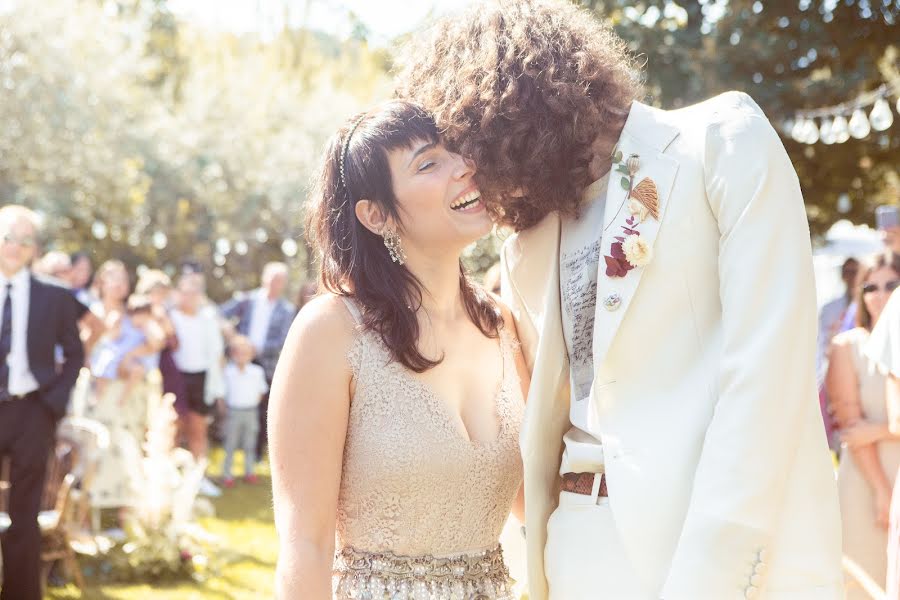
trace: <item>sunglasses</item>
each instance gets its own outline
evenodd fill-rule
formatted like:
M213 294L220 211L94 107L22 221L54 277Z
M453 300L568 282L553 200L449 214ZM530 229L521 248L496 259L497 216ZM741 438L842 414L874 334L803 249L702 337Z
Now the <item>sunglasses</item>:
M862 286L862 292L864 295L876 292L882 290L888 293L892 292L900 286L900 280L893 280L886 283L882 289L878 284L872 283L866 284Z

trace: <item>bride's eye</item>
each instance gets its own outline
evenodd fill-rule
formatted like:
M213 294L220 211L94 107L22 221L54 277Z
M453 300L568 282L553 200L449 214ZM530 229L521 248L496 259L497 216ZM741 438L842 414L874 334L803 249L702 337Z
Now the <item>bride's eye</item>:
M436 164L434 161L429 160L422 163L417 170L419 172L423 172L427 170Z

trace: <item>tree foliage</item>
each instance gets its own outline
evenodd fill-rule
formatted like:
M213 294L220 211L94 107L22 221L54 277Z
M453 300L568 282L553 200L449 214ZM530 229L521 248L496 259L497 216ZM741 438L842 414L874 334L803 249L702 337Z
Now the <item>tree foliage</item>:
M188 257L207 265L214 297L254 285L262 262L287 257L295 272L294 285L310 272L310 258L303 243L302 202L325 140L348 115L391 94L389 53L369 47L365 25L357 21L348 39L340 40L305 28L287 29L266 38L202 29L171 14L165 0L16 0L0 4L0 123L0 201L25 203L49 215L50 248L91 250L97 262L114 256L136 265L165 266L171 271ZM900 0L790 0L782 2L743 0L674 1L670 0L573 0L611 21L635 53L645 56L649 102L677 108L729 89L747 90L776 124L792 117L795 110L842 103L878 86L898 66L897 23ZM808 146L784 139L802 180L812 228L819 233L839 217L837 197L847 193L853 202L848 216L859 222L870 221L874 204L897 200L900 152L900 120L888 132L841 144ZM481 271L493 260L496 239L481 241L468 255L469 264Z
M583 0L579 3L614 22L617 31L635 52L645 57L649 99L652 104L673 108L687 105L732 88L745 91L755 98L773 122L780 125L800 110L840 104L854 100L860 93L877 88L900 64L895 53L900 27L900 0L702 0L694 2L663 0ZM874 205L900 200L897 167L900 163L900 116L889 131L842 144L806 146L782 135L802 182L812 229L820 233L839 218L849 217L858 222L872 222ZM838 197L847 193L853 204L847 215L838 211Z
M347 115L390 91L384 52L370 50L364 40L341 41L303 30L286 31L265 45L258 38L192 28L173 17L162 1L79 2L73 12L70 1L50 0L39 3L19 3L0 17L0 79L4 88L0 117L7 125L0 134L0 199L23 203L47 213L51 248L91 250L97 262L114 256L132 265L164 266L173 272L182 260L193 258L208 266L212 294L221 297L235 289L254 285L262 262L287 257L305 277L309 259L303 244L302 201L325 139Z

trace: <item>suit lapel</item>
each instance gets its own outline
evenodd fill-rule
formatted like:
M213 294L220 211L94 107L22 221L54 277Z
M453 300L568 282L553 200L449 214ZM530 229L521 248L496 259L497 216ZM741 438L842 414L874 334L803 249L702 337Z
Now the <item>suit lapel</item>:
M538 338L534 355L526 358L532 367L532 377L521 436L524 457L528 458L547 450L555 456L557 448L548 449L540 438L546 435L552 424L567 415L568 396L557 394L563 375L567 373L568 363L563 336L560 306L559 261L560 221L556 214L551 214L534 228L519 233L516 242L524 247L513 253L519 259L509 265L512 281L535 328ZM557 442L561 443L562 432L558 433ZM520 260L527 255L528 261Z
M600 268L598 279L593 348L593 358L595 371L603 361L628 309L646 270L654 268L652 261L645 266L634 268L622 277L608 276L604 257L612 254L612 245L624 234L623 227L628 227L626 220L632 216L628 209L627 192L620 184L621 173L613 172L608 187L604 218L604 230L602 238ZM634 178L635 184L647 178L654 182L657 189L659 205L659 220L648 215L643 222L636 226L641 238L652 248L665 218L672 188L678 169L678 162L673 158L664 154L666 148L677 135L677 130L658 120L656 111L640 103L634 103L617 148L624 156L637 155L641 164Z

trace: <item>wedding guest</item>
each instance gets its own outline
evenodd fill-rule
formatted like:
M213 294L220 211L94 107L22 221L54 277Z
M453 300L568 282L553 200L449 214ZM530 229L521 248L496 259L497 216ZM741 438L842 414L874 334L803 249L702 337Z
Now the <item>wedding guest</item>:
M832 341L826 383L832 413L840 431L844 447L838 471L838 482L843 528L843 554L861 568L868 578L880 583L885 580L887 571L886 545L892 489L900 463L900 439L889 432L885 393L885 377L874 362L865 356L864 349L891 293L900 283L900 265L889 262L889 257L882 253L863 268L857 289L857 328L836 335ZM858 580L848 577L847 600L868 600L870 595Z
M222 307L222 313L225 318L235 322L236 331L250 339L256 350L256 361L265 371L267 383L271 382L279 356L284 345L287 334L297 310L295 306L283 298L288 278L288 268L284 262L270 262L264 266L261 276L261 288L241 294ZM257 443L257 456L262 457L265 451L268 395L261 402L259 412L260 425Z
M79 301L88 306L97 301L96 298L92 292L91 287L93 272L93 265L89 253L85 252L77 252L70 255L70 263L71 267L68 274L69 284Z
M885 253L892 255L900 255L900 207L893 205L879 205L875 211L876 228L881 234ZM858 306L856 302L852 302L845 311L839 331L844 331L854 328L856 320L855 316Z
M169 314L179 343L173 354L174 361L183 379L186 392L185 396L188 410L187 423L188 448L197 460L206 459L208 448L208 418L215 406L207 392L207 375L221 359L223 352L223 342L217 321L212 313L204 309L204 294L202 277L195 273L183 274L177 285L176 304Z
M880 371L886 375L886 399L889 431L895 435L900 435L900 294L893 293L887 303L877 324L873 329L865 351L866 355L878 364ZM886 600L900 600L900 477L896 477L890 507L889 529L887 539L887 555Z
M129 308L130 280L123 262L109 259L98 269L96 278L99 300L92 308L105 325L104 333L91 352L92 396L86 408L85 416L95 419L108 428L110 435L110 450L99 464L91 491L92 505L99 508L117 508L121 524L138 498L141 446L147 422L147 399L151 391L145 379L146 372L155 368L156 356L165 344L165 335L150 317L149 302L138 298Z
M257 478L254 472L256 460L256 444L259 425L259 406L269 387L262 367L251 362L255 353L255 346L246 336L236 335L231 340L229 347L231 360L225 368L224 374L226 387L225 403L227 412L224 443L226 455L223 469L224 487L233 487L234 479L232 472L233 455L236 448L242 448L244 456L244 480L248 483L257 483Z
M78 336L77 322L85 309L64 289L35 277L30 271L30 264L36 254L41 227L39 216L23 206L9 204L0 208L0 460L9 459L10 463L7 511L12 524L1 536L3 575L0 600L37 600L41 598L40 565L41 535L37 520L44 484L48 455L53 445L57 422L65 414L71 392L84 359L83 349ZM57 345L63 348L61 364L57 362L54 349Z
M151 304L151 313L161 328L165 336L165 345L159 355L159 368L162 380L162 392L174 394L175 400L174 406L178 418L177 423L176 442L180 442L186 431L186 422L188 410L186 390L182 376L175 363L173 356L178 347L178 340L173 323L169 314L169 305L172 292L171 280L167 274L160 270L148 269L140 275L136 288L136 292L147 297Z
M65 253L58 251L49 251L36 261L33 267L33 272L51 279L53 283L65 287L69 286L68 280L71 267L70 257Z
M841 329L841 325L848 307L853 303L860 265L858 259L849 256L843 263L841 267L840 276L844 286L842 293L822 306L819 312L818 341L817 369L820 373L820 379L824 379L827 368L827 351L833 338Z

